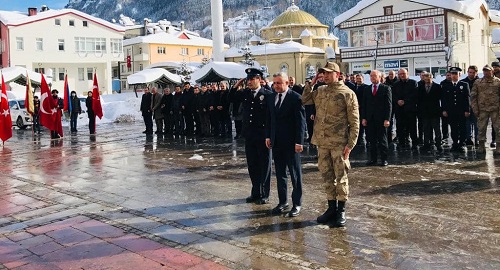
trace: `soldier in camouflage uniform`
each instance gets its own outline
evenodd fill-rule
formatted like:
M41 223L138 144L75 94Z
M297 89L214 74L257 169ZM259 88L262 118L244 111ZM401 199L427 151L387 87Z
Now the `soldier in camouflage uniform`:
M495 130L500 130L500 120L499 116L500 110L500 79L493 76L493 68L487 65L483 67L484 78L477 79L473 86L471 93L471 106L476 115L478 120L479 138L479 143L476 151L479 153L484 153L486 137L487 126L490 119ZM494 154L500 154L500 150L497 146Z
M314 131L311 143L318 146L318 167L324 180L328 203L328 208L326 212L317 218L318 223L327 224L337 227L344 227L346 222L345 215L345 204L348 198L349 192L348 180L347 175L350 168L349 157L350 152L356 144L358 136L360 122L359 117L358 102L355 93L341 81L339 81L340 69L336 63L328 62L325 67L318 70L324 73L324 80L326 85L320 87L312 93L310 85L306 85L306 87L302 97L304 106L314 104L316 109L316 115L314 125Z

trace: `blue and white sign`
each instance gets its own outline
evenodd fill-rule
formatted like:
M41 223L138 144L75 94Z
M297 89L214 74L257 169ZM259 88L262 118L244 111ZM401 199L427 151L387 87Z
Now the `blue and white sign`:
M399 69L400 67L400 61L398 60L386 60L388 61L384 61L384 69Z

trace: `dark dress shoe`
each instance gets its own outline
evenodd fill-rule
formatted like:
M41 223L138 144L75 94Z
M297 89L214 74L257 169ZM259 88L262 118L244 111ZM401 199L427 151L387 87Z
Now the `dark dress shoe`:
M380 166L388 166L388 161L387 160L383 160L382 162L381 160Z
M246 203L252 203L257 201L261 199L257 197L255 197L250 196L246 198Z
M271 210L271 213L274 215L279 215L284 213L289 206L288 204L278 204L276 207Z
M255 202L257 203L255 204L269 204L269 198L265 197L267 198L261 198Z
M376 160L371 160L367 162L366 165L368 166L372 166L376 165Z
M301 206L293 206L290 212L289 213L289 217L296 217L300 214Z

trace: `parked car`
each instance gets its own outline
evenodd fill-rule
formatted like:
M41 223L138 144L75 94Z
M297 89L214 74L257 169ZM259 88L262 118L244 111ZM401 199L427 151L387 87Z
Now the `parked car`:
M21 100L17 99L18 100L9 100L9 104L12 122L12 124L16 126L21 129L26 129L26 127L31 125L33 124L33 120L32 116L28 113L25 107L25 100Z

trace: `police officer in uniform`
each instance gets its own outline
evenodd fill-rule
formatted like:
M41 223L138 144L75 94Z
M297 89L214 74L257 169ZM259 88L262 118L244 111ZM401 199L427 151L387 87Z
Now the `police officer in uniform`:
M310 85L306 85L302 98L304 105L314 104L316 108L316 114L314 126L314 131L311 143L318 146L318 168L325 183L325 187L328 203L328 208L325 213L317 218L317 223L328 224L333 227L344 227L346 222L345 213L345 206L349 193L349 187L347 174L350 168L349 158L349 154L356 144L358 138L360 125L358 100L355 93L340 80L340 68L335 62L327 62L326 66L318 71L324 72L324 80L326 85L319 87L315 92L311 91Z
M451 129L451 135L453 142L451 151L465 152L465 142L467 138L466 133L466 119L470 114L470 91L468 83L459 80L461 69L457 67L450 68L451 80L442 83L442 98L443 116L447 118Z
M243 118L242 129L242 135L245 139L245 152L247 161L248 169L252 184L252 188L251 195L246 200L247 203L267 204L269 200L271 168L270 150L266 147L265 140L265 125L267 117L267 102L275 102L269 97L272 92L260 86L260 82L263 77L263 73L258 69L254 68L247 68L245 71L247 75L246 82L248 87L242 91L236 91L237 87L243 82L243 78L230 90L229 99L233 102L241 102Z

